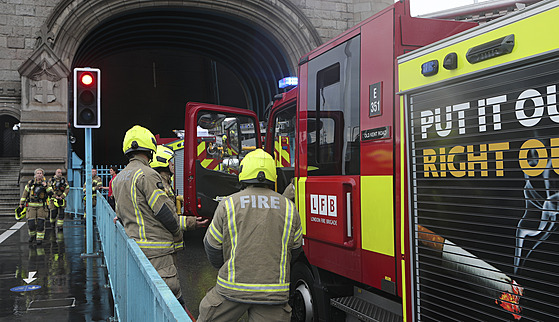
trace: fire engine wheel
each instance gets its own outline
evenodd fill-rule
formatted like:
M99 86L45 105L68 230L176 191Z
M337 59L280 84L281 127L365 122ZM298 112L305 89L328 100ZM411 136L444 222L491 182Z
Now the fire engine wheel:
M310 322L314 320L315 312L313 297L312 284L313 286L313 277L308 267L302 263L296 263L293 268L291 274L292 288L290 305L292 306L292 317L291 321L302 322Z

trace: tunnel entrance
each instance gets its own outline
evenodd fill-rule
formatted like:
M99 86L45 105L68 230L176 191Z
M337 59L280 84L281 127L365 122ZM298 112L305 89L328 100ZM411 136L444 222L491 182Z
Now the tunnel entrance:
M122 139L126 130L137 123L164 137L174 137L172 130L184 128L185 103L192 101L239 107L254 110L262 118L266 104L279 92L277 85L279 79L297 74L289 64L290 59L282 45L271 35L255 24L238 16L189 8L151 7L147 9L138 9L113 16L98 24L81 43L74 58L72 67L92 67L101 69L102 127L93 131L93 164L125 164L126 160L122 153ZM70 127L72 136L77 139L72 148L80 157L84 157L84 139L83 130ZM71 107L68 120L73 120Z

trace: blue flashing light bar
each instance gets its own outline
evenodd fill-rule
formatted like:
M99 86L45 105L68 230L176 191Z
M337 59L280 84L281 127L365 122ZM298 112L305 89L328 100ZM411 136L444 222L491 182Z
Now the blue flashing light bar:
M278 81L279 85L279 88L285 88L289 86L297 86L298 84L298 78L296 77L286 77Z

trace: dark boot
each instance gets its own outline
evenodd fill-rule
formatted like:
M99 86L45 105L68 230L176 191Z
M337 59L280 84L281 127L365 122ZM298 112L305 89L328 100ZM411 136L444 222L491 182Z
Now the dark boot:
M36 220L34 219L28 219L28 228L29 238L28 242L31 243L36 239Z

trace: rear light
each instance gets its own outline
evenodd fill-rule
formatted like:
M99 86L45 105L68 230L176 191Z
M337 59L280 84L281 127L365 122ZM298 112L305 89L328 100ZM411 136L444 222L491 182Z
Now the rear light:
M202 206L201 202L201 198L197 198L197 206L199 210Z

